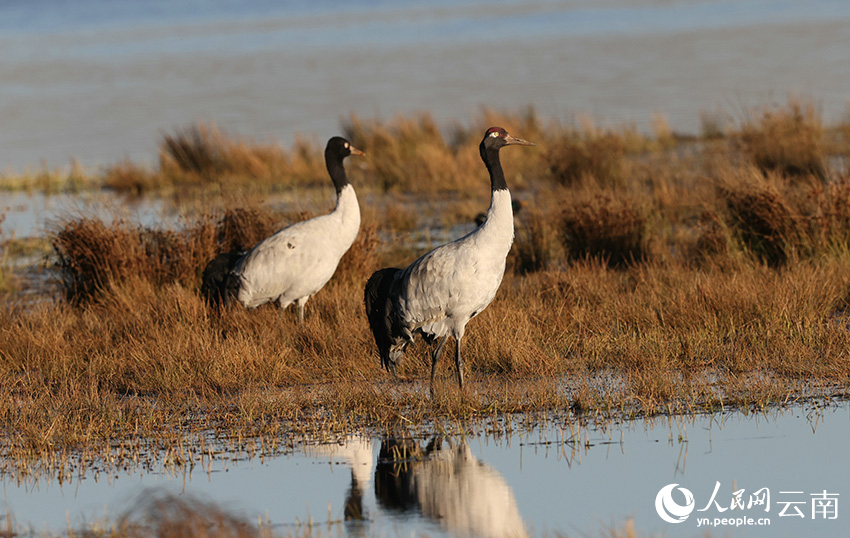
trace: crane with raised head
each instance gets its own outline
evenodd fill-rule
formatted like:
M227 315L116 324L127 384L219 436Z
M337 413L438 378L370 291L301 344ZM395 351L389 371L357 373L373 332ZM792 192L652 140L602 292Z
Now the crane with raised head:
M506 259L514 238L512 203L499 156L499 149L509 145L535 145L530 142L510 135L502 127L490 127L479 146L480 155L490 175L491 199L484 223L472 232L456 240L433 249L404 269L387 268L375 272L367 282L364 297L367 315L384 367L394 373L407 346L420 334L431 344L437 343L431 355L431 391L433 395L436 368L448 336L454 337L456 345L455 359L458 385L463 388L463 366L461 343L467 323L491 303L501 283L505 271Z

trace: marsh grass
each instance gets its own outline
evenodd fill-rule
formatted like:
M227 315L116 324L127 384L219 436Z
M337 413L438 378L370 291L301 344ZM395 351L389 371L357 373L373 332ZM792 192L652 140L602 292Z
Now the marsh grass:
M130 434L162 436L162 428L178 428L183 416L204 408L204 427L244 428L245 435L268 433L295 421L332 431L369 423L390 425L398 420L473 419L495 408L501 412L565 411L578 402L582 409L653 413L676 401L691 409L732 399L746 402L739 380L752 375L778 387L749 401L763 405L813 379L841 385L850 378L843 350L850 344L845 328L832 317L848 295L850 280L843 269L846 258L827 262L798 262L779 273L757 262L743 262L734 272L642 265L619 271L588 261L569 269L507 276L497 300L470 325L465 345L471 387L461 396L454 388L451 360L440 365L441 396L433 402L427 395L428 356L422 343L410 349L399 373L413 383L392 383L380 369L360 305L361 281L341 279L314 296L304 325L298 325L292 313L281 314L273 307L247 311L235 308L213 316L195 290L174 283L159 287L137 277L115 286L97 303L80 307L46 303L24 310L4 308L4 403L0 412L6 432L17 432L17 443L42 450L58 446L83 447ZM578 382L602 373L618 390Z
M11 191L41 192L46 194L65 193L74 193L101 187L101 182L97 175L85 169L78 160L72 159L68 166L51 168L44 164L36 170L28 169L21 173L17 173L11 170L0 173L0 190Z
M215 230L209 221L190 226L183 231L165 230L139 227L120 219L109 225L98 219L83 218L68 223L56 232L52 245L57 261L63 291L68 301L74 303L96 299L106 293L112 284L125 281L134 276L159 285L178 281L190 287L197 281L200 267L215 255L214 245Z
M545 213L537 207L531 207L521 214L515 233L515 239L509 259L514 271L523 274L545 270L559 257L560 248L558 223L553 221L550 214Z
M799 224L800 220L773 183L751 175L752 181L742 181L735 185L721 186L719 196L725 202L731 224L742 244L760 260L772 266L780 266L786 263L795 246L801 243Z
M772 172L795 178L812 176L820 180L825 180L828 172L826 164L827 139L819 108L813 101L800 98L790 98L786 106L766 106L746 111L739 136L742 150L758 168L767 173Z
M314 215L295 215L284 218L262 206L257 207L238 207L226 210L216 223L215 239L220 252L245 251L250 249L261 241L286 225L309 218Z
M566 185L572 185L584 182L594 182L601 185L612 186L620 185L626 180L623 163L626 150L626 143L623 137L613 132L599 132L591 131L587 133L580 132L565 135L555 142L544 157L555 180Z
M370 273L383 266L405 266L429 247L408 239L412 227L469 225L476 212L486 208L487 178L476 149L481 130L459 126L444 130L427 116L378 122L350 118L346 134L370 156L350 169L370 195L361 197L363 221L358 239L327 286L309 301L305 323L276 308L210 310L198 294L200 270L217 253L246 247L307 213L279 214L262 204L230 205L188 216L174 229L146 228L122 219L75 218L58 224L50 235L63 293L29 304L4 296L0 307L0 441L18 477L45 468L49 473L69 472L59 461L78 450L94 461L124 443L129 459L142 457L141 438L161 447L202 446L210 432L230 440L257 439L280 447L300 436L326 436L364 428L389 429L399 424L474 423L513 413L581 420L589 416L633 416L708 410L730 405L761 408L805 395L846 397L850 378L846 313L850 298L850 181L839 174L827 183L739 161L730 142L735 132L712 141L684 142L658 125L656 137L594 128L574 136L603 144L567 181L549 175L563 126L544 124L528 113L476 121L499 122L516 135L540 143L540 148L504 153L508 181L530 204L518 214L516 243L508 270L495 301L469 324L464 341L468 386L458 393L451 358L440 362L437 398L428 397L429 352L421 341L407 351L396 382L381 370L363 311L362 288ZM319 146L306 145L247 173L232 165L206 163L232 151L250 156L254 148L200 132L184 134L180 147L194 144L215 158L167 156L169 176L195 182L210 174L227 186L231 176L245 173L259 183L278 164L291 167L270 181L290 188L316 172L323 190L327 188ZM187 459L173 451L175 466Z
M160 143L158 167L153 169L124 160L105 168L97 181L99 185L117 192L138 195L154 192L167 193L216 192L225 196L241 192L254 192L267 193L289 188L326 184L327 180L323 155L324 146L299 136L291 148L285 148L274 141L259 142L225 133L214 124L198 123L164 135Z
M605 193L596 193L589 197L569 202L562 214L560 226L563 245L569 260L573 261L593 258L601 260L612 267L620 268L645 261L649 256L646 232L647 221L644 210L635 201L625 197L618 197Z

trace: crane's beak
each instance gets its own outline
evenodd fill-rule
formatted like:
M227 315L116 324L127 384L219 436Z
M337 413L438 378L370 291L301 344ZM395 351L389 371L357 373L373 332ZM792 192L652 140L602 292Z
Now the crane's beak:
M520 138L515 137L508 134L505 139L507 145L518 145L531 146L535 146L536 144L525 140Z
M349 145L349 150L351 155L365 156L366 154L362 151L356 148L352 145Z

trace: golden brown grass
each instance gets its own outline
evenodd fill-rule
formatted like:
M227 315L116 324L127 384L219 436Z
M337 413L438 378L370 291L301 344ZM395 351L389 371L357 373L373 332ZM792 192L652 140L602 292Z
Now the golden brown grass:
M274 306L251 311L235 308L215 316L194 290L177 283L158 285L136 276L110 286L98 302L78 307L49 302L23 308L7 304L2 311L4 388L0 414L5 432L16 432L15 444L33 450L94 445L129 434L158 436L202 408L204 427L236 427L252 434L274 432L301 419L304 429L312 417L323 416L322 429L343 429L358 424L390 424L402 418L414 421L479 417L489 412L564 412L580 398L582 409L642 413L710 407L731 401L764 405L793 393L810 380L845 387L850 375L846 352L849 336L836 312L846 307L850 281L845 269L849 257L794 262L778 272L748 258L709 270L647 263L617 272L595 262L575 264L569 269L507 276L497 300L470 325L465 344L471 386L462 396L447 381L438 400L429 400L424 381L429 368L422 343L412 347L399 373L414 383L393 383L380 369L362 311L361 289L368 272L367 240L352 253L352 277L335 279L311 301L306 322L299 326L291 312L280 314ZM590 379L602 375L618 388L592 386ZM448 364L443 364L440 376L452 380Z
M305 214L277 214L264 205L222 204L222 210L195 212L174 229L146 229L119 219L110 225L93 216L60 223L51 235L65 296L26 303L6 295L0 305L0 443L19 465L12 473L18 477L41 465L60 473L59 455L81 450L92 459L120 443L130 443L126 458L139 457L142 438L160 447L199 446L210 432L226 432L229 439L259 438L281 446L300 435L327 435L359 428L385 429L401 422L414 424L481 420L504 413L558 414L570 417L688 412L732 405L761 407L810 394L847 395L850 378L846 314L850 298L850 179L838 173L825 183L812 171L809 179L739 161L731 136L670 146L677 138L659 123L654 138L623 129L580 134L624 150L600 158L619 161L616 182L593 163L582 164L578 181L559 181L549 174L562 126L540 122L531 111L518 115L486 116L478 122L501 123L512 133L540 143L540 149L503 153L508 179L527 203L517 219L517 237L507 275L493 304L469 324L464 342L470 383L462 395L455 389L449 360L441 364L438 397L430 399L427 389L428 360L424 343L410 347L396 382L381 370L363 312L362 287L372 270L411 263L428 245L413 245L409 235L428 225L440 229L469 222L486 205L487 179L475 147L480 131L458 126L443 130L426 116L383 123L351 119L347 135L370 154L363 167L351 167L368 194L361 197L364 219L358 241L342 261L334 279L309 302L305 324L275 308L210 310L198 294L202 266L218 252L246 247ZM181 165L171 156L172 177L237 174L235 165L209 164L197 155ZM224 150L203 149L213 143L245 156L256 150L251 144L226 142L200 130L180 143L220 156ZM325 181L318 148L307 145L284 161ZM437 161L407 174L402 165L408 160ZM277 184L291 186L303 181L280 170ZM436 190L452 207L435 207Z
M572 200L561 215L561 232L565 250L569 260L581 260L595 258L603 261L611 267L621 267L645 261L648 257L646 233L646 219L643 209L629 197L615 197L605 193L597 193L586 199Z
M216 254L215 230L209 221L191 224L183 231L164 230L141 228L120 220L109 226L99 219L85 218L68 223L57 232L52 242L66 297L72 303L93 299L103 294L112 283L121 282L134 276L159 285L176 281L191 287L198 278L199 268Z
M100 187L102 183L97 175L85 169L78 160L72 159L69 165L65 167L57 167L50 169L46 164L35 170L28 169L21 173L16 173L10 170L0 173L0 190L11 191L41 192L46 194L61 193L73 193Z
M241 191L271 192L286 187L322 184L327 180L323 156L323 146L311 140L298 138L292 148L287 149L273 141L259 142L226 134L214 124L196 124L164 136L160 144L158 168L153 170L125 160L103 170L100 182L106 188L134 195L150 192L181 192L199 190L226 195Z
M757 167L765 172L773 172L792 177L803 177L812 176L821 180L826 179L828 173L826 159L827 140L819 109L813 101L799 98L791 98L785 107L767 106L748 111L739 136L742 151L746 154Z

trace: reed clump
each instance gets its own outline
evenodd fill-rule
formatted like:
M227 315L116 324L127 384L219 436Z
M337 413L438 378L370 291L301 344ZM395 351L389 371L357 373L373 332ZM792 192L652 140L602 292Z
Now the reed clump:
M279 229L283 228L281 216L264 207L239 207L226 210L222 216L218 219L215 225L216 229L215 237L216 243L220 252L246 251ZM302 219L302 215L294 215L291 220L295 222ZM310 218L304 214L303 217Z
M292 148L287 149L273 141L261 142L229 135L213 124L198 123L164 136L160 144L158 168L152 170L125 160L105 169L100 181L104 187L120 192L137 195L153 192L166 192L199 189L227 194L237 190L267 192L287 187L323 184L327 181L322 147L309 139L297 138Z
M98 298L107 292L112 283L125 281L132 277L138 277L158 285L174 282L192 285L199 275L198 268L214 255L214 228L210 222L200 222L183 232L138 227L124 220L118 220L109 225L98 219L84 218L69 222L56 233L52 241L62 288L67 300L73 304Z
M103 186L107 189L128 194L134 196L139 196L148 192L164 190L170 185L170 181L162 174L128 160L123 160L109 167L103 174Z
M294 149L289 153L275 143L261 143L232 137L224 133L214 125L198 124L163 137L160 152L160 166L162 174L183 182L240 182L249 181L270 182L287 177L290 183L301 184L305 181L317 181L325 175L321 148L302 139L297 140Z
M577 200L563 210L561 217L561 236L568 260L574 261L595 258L600 260L612 267L619 268L645 261L649 255L646 233L646 218L642 209L632 200L615 198L610 194L598 193L583 200Z
M427 192L463 189L469 185L470 180L484 177L475 165L475 159L469 156L467 152L459 153L457 147L450 147L433 117L428 114L422 114L412 119L397 117L390 121L365 120L353 115L348 119L343 128L346 137L358 147L368 148L366 158L374 183L384 192Z
M515 240L509 258L514 271L523 274L545 270L559 257L560 253L558 223L553 221L551 214L545 213L536 207L532 207L522 213L515 232Z
M596 182L602 185L616 186L624 181L623 159L625 155L626 147L624 139L615 132L592 132L586 133L579 132L567 134L554 143L544 157L555 180L562 184L573 185L583 182Z
M785 107L767 106L749 112L741 128L739 137L742 151L748 156L752 163L765 173L775 173L795 178L812 176L818 180L825 180L828 172L826 162L827 140L819 109L814 102L797 98L790 99Z
M773 184L755 178L753 182L742 182L737 185L720 187L719 197L725 202L731 224L741 242L747 250L760 260L772 266L780 266L786 263L795 246L800 244L799 230L799 218Z
M195 499L168 495L155 495L141 501L140 506L121 515L112 527L112 531L104 536L127 538L154 536L164 538L187 538L192 537L205 538L259 538L265 536L273 536L270 530L264 531L256 525L216 504Z
M847 178L841 177L827 185L816 183L790 183L784 178L771 173L766 176L752 169L744 168L732 173L721 175L718 181L717 196L719 201L718 214L724 215L725 223L744 252L773 267L780 267L793 257L809 257L831 255L834 251L846 249L850 241L850 207Z

